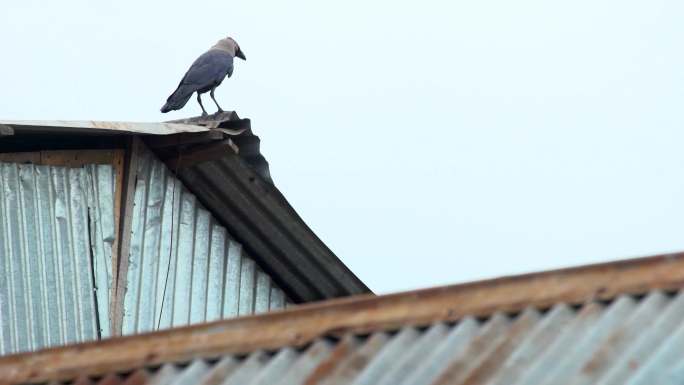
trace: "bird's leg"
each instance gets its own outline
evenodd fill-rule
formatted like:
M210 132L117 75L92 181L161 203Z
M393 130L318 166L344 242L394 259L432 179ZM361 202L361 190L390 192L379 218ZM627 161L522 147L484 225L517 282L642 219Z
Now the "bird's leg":
M204 108L202 102L200 93L198 91L197 96L197 100L200 105L201 108L203 112L202 111L202 116L207 116L208 114Z
M218 109L218 111L216 112L220 113L224 112L217 102L214 96L214 92L215 88L212 88L210 92L210 96L216 105Z

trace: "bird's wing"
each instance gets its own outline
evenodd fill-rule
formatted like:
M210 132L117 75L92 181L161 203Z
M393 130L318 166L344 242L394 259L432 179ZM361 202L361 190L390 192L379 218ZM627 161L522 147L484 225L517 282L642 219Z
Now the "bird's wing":
M227 53L217 50L210 50L200 56L191 66L181 81L179 85L190 85L194 86L198 89L208 86L223 79L227 75L232 73L233 67L233 57Z

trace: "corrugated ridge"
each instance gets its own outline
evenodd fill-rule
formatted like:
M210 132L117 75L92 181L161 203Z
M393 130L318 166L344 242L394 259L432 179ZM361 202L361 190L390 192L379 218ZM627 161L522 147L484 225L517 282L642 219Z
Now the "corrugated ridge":
M286 302L284 293L271 282L271 278L258 267L242 248L182 184L151 152L145 151L140 156L134 201L131 242L124 309L123 334L131 334L207 321L283 308Z
M684 352L684 295L654 291L645 296L621 296L610 302L590 302L580 307L558 304L549 309L529 308L518 314L497 313L483 321L467 318L455 323L435 323L424 328L406 327L390 333L379 332L368 335L347 335L338 339L321 338L301 349L289 347L272 352L257 351L247 356L226 356L211 360L199 359L180 365L164 365L161 370L151 372L150 383L157 383L163 377L164 383L175 384L262 384L267 383L290 384L398 384L402 385L455 384L522 384L537 383L582 384L628 384L681 383L684 365L680 358Z
M109 291L111 284L111 245L113 241L113 223L104 217L113 217L113 198L114 184L113 171L110 165L72 168L11 163L0 163L0 266L0 354L34 350L46 347L97 339L99 334L98 323L106 328L103 334L108 334ZM105 301L96 301L94 276L101 288L96 297ZM91 262L91 252L95 263L95 271ZM110 215L102 214L110 209ZM103 318L98 321L98 312Z

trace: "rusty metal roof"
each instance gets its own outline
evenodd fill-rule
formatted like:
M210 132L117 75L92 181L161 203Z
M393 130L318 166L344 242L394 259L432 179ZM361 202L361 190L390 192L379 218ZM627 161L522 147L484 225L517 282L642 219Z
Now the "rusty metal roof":
M290 205L271 180L268 163L260 151L260 138L252 133L250 119L241 119L234 111L219 114L163 123L102 122L92 121L18 121L0 120L0 152L40 151L50 149L94 149L127 147L126 140L131 137L140 138L172 171L245 249L285 292L290 299L299 303L371 292L314 233Z
M673 296L655 290L644 298L621 296L609 303L591 302L578 309L561 303L545 311L529 308L516 315L497 313L485 319L465 318L455 323L437 322L425 328L405 327L398 330L361 335L348 334L339 339L320 338L301 348L284 347L275 351L259 351L246 355L226 355L144 368L125 374L110 374L98 380L83 376L68 383L110 384L115 383L177 384L367 384L390 385L473 384L663 384L671 377L681 384L681 357L684 352L684 294Z
M17 382L46 382L62 380L69 384L352 384L624 384L681 383L683 367L680 358L684 352L684 253L505 278L378 297L364 296L301 306L283 311L137 336L0 358L0 378Z

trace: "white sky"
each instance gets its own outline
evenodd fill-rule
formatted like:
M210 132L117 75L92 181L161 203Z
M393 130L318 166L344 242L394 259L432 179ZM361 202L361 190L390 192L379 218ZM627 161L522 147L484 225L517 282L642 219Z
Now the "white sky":
M115 2L10 0L3 3L0 18L0 117L7 119L74 119L159 121L195 115L201 111L193 98L181 112L163 115L158 110L193 60L222 37L230 34L239 42L249 61L238 61L234 74L216 92L221 105L251 119L277 185L315 232L363 280L378 293L680 250L684 247L684 2L675 0L544 1L540 0L398 1L147 1L119 0ZM207 95L204 105L213 113L214 107Z

